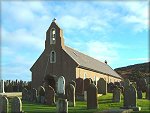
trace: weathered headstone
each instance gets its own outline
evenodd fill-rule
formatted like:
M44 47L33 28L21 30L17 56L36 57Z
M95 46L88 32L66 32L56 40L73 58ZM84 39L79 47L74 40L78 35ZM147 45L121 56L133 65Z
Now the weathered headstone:
M78 95L82 95L84 90L84 82L82 78L77 78L76 81L76 94Z
M97 83L98 91L99 95L100 94L106 95L107 93L107 85L106 81L102 78L100 78Z
M88 87L91 83L91 79L86 78L85 80L84 78L84 100L87 101L87 91Z
M1 96L0 99L0 113L8 113L9 111L9 103L7 97L3 96Z
M89 85L87 92L87 109L97 109L98 107L98 102L97 95L98 91L96 86L92 83L92 84Z
M12 100L11 108L11 112L14 113L21 113L22 111L22 102L20 98L18 97L14 97Z
M146 94L146 99L150 100L150 85L147 85Z
M137 90L137 97L138 99L142 99L142 91L141 90Z
M28 98L28 91L25 87L22 91L22 100L27 100Z
M36 102L37 100L37 91L34 87L31 91L31 101Z
M45 87L45 102L47 105L51 105L55 104L55 93L54 89L50 86L46 86L48 87Z
M129 79L124 79L124 88L128 88L130 86L130 82Z
M58 79L58 84L57 93L59 97L64 97L65 95L65 78L62 76L61 75Z
M57 113L68 113L68 102L66 98L65 97L65 78L62 76L61 75L58 79L58 86L57 90L58 100L56 105L56 109Z
M44 104L45 102L45 88L42 86L40 86L38 90L38 102Z
M66 89L66 93L67 99L69 102L69 106L70 106L74 107L75 105L75 87L71 84L69 84Z
M116 86L113 91L113 102L120 102L121 100L121 90L122 89L118 88L118 86Z

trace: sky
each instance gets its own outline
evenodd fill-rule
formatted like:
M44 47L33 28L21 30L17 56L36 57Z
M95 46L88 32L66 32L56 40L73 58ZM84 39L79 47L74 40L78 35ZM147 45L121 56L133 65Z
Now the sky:
M113 69L116 68L134 64L148 62L149 60L149 35L148 37L149 29L149 17L148 13L149 7L149 0L137 1L110 1L99 1L95 0L90 2L85 0L71 1L70 0L56 1L51 0L47 1L22 1L16 0L18 1L1 1L1 61L0 65L1 71L0 70L1 79L8 80L22 80L31 81L31 74L30 69L31 67L43 51L45 46L46 32L52 22L53 18L56 18L56 22L63 30L63 34L66 45L77 50L95 58L103 62L107 60L108 63Z

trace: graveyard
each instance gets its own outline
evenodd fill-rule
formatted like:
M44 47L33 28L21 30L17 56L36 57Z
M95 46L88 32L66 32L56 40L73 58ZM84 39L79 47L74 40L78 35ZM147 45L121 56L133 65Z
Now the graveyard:
M44 85L46 86L40 86L37 91L35 88L30 89L30 81L28 84L24 83L22 89L22 93L17 90L18 92L13 92L13 90L17 91L16 90L14 87L11 93L9 90L7 92L3 91L1 91L0 96L0 109L2 113L9 113L13 112L18 113L125 113L123 112L132 113L149 113L150 111L150 107L149 89L143 90L143 92L139 90L139 86L134 83L132 83L127 79L120 83L115 83L118 85L113 85L113 83L109 84L108 84L102 79L99 80L97 84L92 83L90 79L86 79L84 80L80 78L76 79L76 81L72 81L69 85L65 85L65 80L63 76L61 76L58 80L58 89L55 93L55 90L50 86ZM80 85L81 85L83 82L84 86L82 90ZM100 86L104 86L105 87L100 87ZM137 87L138 91L136 89ZM0 82L3 83L5 82Z

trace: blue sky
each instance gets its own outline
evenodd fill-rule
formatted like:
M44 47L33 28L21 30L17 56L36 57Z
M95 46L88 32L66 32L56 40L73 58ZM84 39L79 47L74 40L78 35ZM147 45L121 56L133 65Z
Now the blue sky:
M53 18L55 17L58 25L63 29L64 34L65 44L73 48L97 59L103 62L107 60L108 64L113 68L121 67L133 64L141 63L149 61L149 57L148 55L149 51L148 47L149 45L148 41L149 41L148 33L149 29L148 23L148 0L146 1L99 1L94 1L89 2L85 1L78 1L74 2L70 1L25 1L27 2L15 1L12 2L8 1L1 1L1 71L1 75L2 79L11 79L13 80L18 79L27 80L31 80L31 73L29 69L40 55L44 49L45 38L46 32L51 23Z

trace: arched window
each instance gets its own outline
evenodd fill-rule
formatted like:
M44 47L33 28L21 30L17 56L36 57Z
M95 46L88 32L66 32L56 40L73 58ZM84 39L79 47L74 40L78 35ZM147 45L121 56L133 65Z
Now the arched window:
M56 32L55 28L52 28L50 31L50 44L55 44L56 42Z
M50 63L55 63L56 61L56 52L55 51L51 51L50 56Z

